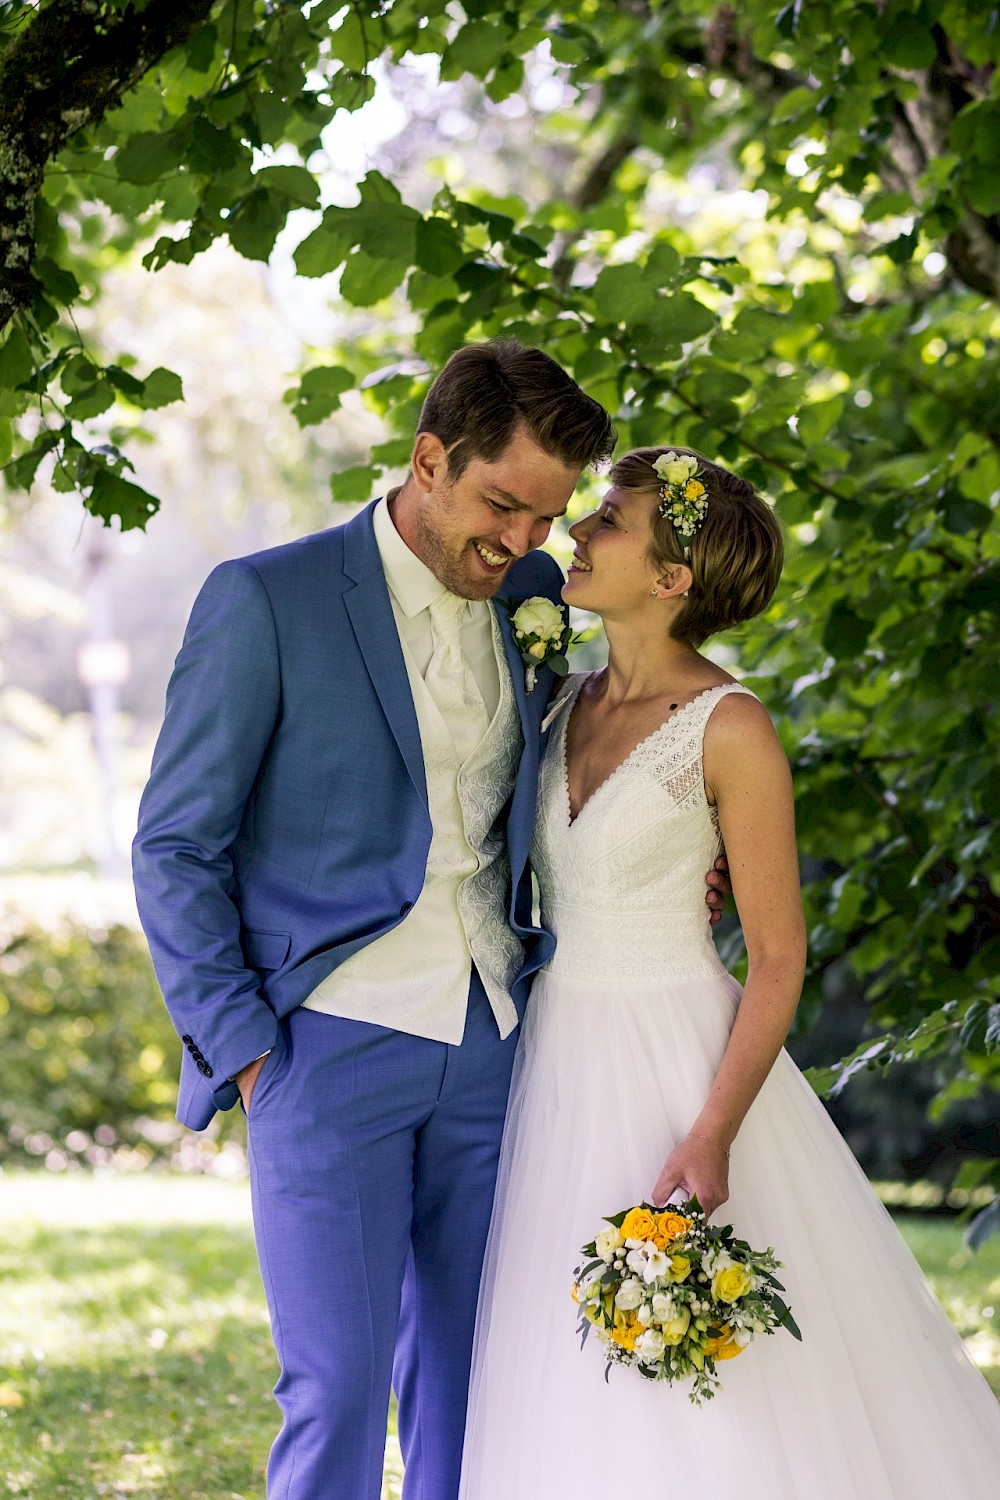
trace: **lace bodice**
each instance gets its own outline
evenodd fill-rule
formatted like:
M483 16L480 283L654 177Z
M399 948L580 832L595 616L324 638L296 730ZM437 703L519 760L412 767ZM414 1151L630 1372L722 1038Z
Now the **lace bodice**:
M731 693L753 694L736 684L724 684L700 694L645 738L592 794L572 821L565 750L568 721L584 677L571 678L555 714L540 777L532 861L539 882L543 923L558 939L550 970L578 978L659 979L719 974L723 968L714 948L705 896L705 875L722 847L717 816L707 800L703 776L704 727L719 700Z

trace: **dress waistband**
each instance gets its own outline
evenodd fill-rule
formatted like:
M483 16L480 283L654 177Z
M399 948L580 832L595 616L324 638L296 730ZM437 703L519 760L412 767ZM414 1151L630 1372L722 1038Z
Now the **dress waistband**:
M561 902L544 904L543 922L556 938L556 951L546 968L556 974L585 979L668 980L701 977L719 977L727 973L712 943L708 908L703 911L665 912L661 909L612 913L593 905L580 906Z

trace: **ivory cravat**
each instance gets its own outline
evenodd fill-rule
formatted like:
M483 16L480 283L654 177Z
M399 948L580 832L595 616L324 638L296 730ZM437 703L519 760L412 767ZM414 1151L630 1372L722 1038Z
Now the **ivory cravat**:
M425 674L425 684L448 729L461 762L465 761L486 733L489 726L487 711L472 671L461 645L461 628L467 609L467 600L445 591L429 607L433 647L432 655Z

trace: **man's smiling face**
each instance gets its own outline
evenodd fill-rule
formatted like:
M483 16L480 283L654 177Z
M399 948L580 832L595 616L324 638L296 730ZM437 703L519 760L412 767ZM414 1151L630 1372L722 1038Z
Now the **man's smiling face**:
M521 427L498 458L490 462L474 457L455 480L448 473L447 453L440 440L428 432L417 435L409 480L392 504L393 519L405 541L450 592L469 599L488 599L497 592L515 561L546 541L553 520L564 514L582 470L567 465L537 445Z

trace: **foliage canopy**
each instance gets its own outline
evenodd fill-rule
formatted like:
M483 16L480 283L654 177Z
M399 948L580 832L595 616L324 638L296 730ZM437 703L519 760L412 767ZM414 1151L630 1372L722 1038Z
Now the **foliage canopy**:
M177 376L94 353L76 333L72 305L97 297L109 255L141 244L149 268L190 260L223 235L245 257L266 261L291 213L314 211L294 255L300 277L338 276L342 303L373 311L368 332L307 370L288 398L300 424L321 423L358 384L399 435L333 481L334 499L365 500L385 468L400 464L429 377L462 342L503 331L544 346L615 413L623 443L683 442L727 463L771 495L792 542L787 577L773 609L741 637L741 659L779 722L797 774L801 842L815 875L806 888L813 954L805 1016L836 977L862 990L879 1034L819 1081L835 1089L858 1068L916 1056L939 1060L944 1104L997 1079L1000 1040L996 670L1000 551L994 520L999 488L1000 330L1000 8L951 0L752 0L737 9L703 0L618 0L618 4L467 0L460 4L126 0L7 0L0 68L0 164L5 184L0 241L0 458L13 485L29 486L41 462L97 516L143 526L158 504L132 481L120 437L139 412L181 398ZM441 81L474 78L495 105L524 89L527 68L548 67L574 100L539 125L570 161L563 190L543 201L442 187L429 207L409 203L389 176L369 170L351 207L321 205L323 131L338 110L355 111L373 95L373 68L435 59Z

